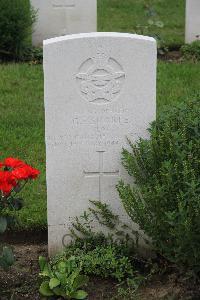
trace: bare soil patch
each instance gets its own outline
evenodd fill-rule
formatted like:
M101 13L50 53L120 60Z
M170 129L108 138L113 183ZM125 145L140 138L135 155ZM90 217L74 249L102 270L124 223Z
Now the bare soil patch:
M12 295L14 295L13 300L19 300L24 299L37 300L41 298L38 292L39 285L38 272L39 274L38 257L42 255L47 257L47 243L40 243L39 244L33 243L24 243L26 244L18 243L11 243L15 254L16 260L15 264L10 269L8 272L0 271L0 300L10 300ZM170 274L172 275L157 276L148 282L146 286L140 288L135 298L127 296L121 296L116 299L123 300L131 299L138 300L188 300L200 299L200 292L194 292L194 287L186 288L184 281L178 279L176 274ZM117 293L118 284L112 280L103 280L99 278L91 278L87 288L89 295L88 300L111 300Z
M182 55L180 51L178 50L173 50L169 51L162 55L158 54L158 57L160 60L167 61L181 62L182 60Z
M14 300L19 300L23 299L36 300L41 298L38 292L39 285L38 272L39 274L38 257L41 255L47 257L47 244L12 244L16 259L15 263L8 272L0 271L0 300L9 300L14 293ZM89 299L90 300L111 299L116 290L116 283L111 280L104 280L96 278L93 278L88 285Z

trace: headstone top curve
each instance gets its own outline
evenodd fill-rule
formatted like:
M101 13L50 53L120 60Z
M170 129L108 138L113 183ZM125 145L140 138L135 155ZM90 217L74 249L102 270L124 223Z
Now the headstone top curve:
M85 33L73 34L57 37L49 39L43 41L43 44L44 46L60 42L71 40L87 38L95 38L95 37L99 38L104 37L117 38L127 38L135 40L139 40L148 41L156 44L156 40L152 37L134 34L129 33L111 32L93 32L89 33Z

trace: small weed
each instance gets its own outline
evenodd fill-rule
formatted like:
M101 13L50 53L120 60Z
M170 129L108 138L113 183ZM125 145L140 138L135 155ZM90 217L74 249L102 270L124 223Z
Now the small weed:
M200 41L198 40L190 44L183 45L181 48L181 52L183 56L183 58L187 60L191 60L195 62L196 62L200 61Z

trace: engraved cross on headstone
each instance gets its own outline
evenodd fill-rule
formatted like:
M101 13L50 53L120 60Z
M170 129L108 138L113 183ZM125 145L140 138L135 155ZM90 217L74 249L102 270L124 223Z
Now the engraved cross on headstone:
M104 176L110 176L114 177L119 176L119 170L109 171L104 171L104 152L106 151L97 151L99 154L99 171L84 171L84 175L89 178L92 177L98 177L99 179L99 201L103 200L102 199L102 191L103 185L102 180Z
M65 21L66 27L62 30L61 34L64 35L69 33L69 26L68 22L69 18L68 13L69 9L71 9L75 7L75 0L53 0L52 5L54 9L61 9L65 10Z

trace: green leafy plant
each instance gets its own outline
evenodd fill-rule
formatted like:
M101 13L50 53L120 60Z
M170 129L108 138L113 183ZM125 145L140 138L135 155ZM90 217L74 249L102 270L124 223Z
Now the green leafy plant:
M139 235L137 231L132 230L129 226L121 221L118 215L113 214L110 208L107 204L100 201L90 200L90 207L80 217L76 217L75 221L71 225L70 230L72 239L76 241L77 246L79 242L80 247L83 247L92 250L95 245L108 245L112 244L124 246L127 251L131 251L131 253L136 253L138 246L139 239ZM98 223L99 227L98 230L94 230L94 229ZM63 240L64 243L64 237Z
M36 47L31 46L27 47L24 51L23 57L23 61L27 61L31 64L35 65L36 64L42 64L43 60L43 49L39 47Z
M131 151L123 150L122 162L130 175L134 178L132 186L121 181L117 187L120 196L127 212L132 219L151 239L152 244L157 252L171 262L174 263L182 269L191 269L199 274L200 270L200 161L200 124L199 120L200 112L200 98L177 106L169 109L162 114L152 125L150 129L150 140L144 140L142 139L133 145L130 141Z
M4 246L1 250L0 261L0 265L4 270L8 270L10 266L12 266L15 260L12 249L6 246Z
M183 45L181 48L181 52L183 56L184 59L189 59L195 61L200 61L200 40L196 40L198 41L195 41L190 44Z
M0 57L4 59L21 59L27 46L31 44L31 40L32 26L36 19L36 15L33 9L31 8L29 0L1 0L0 3Z
M76 260L74 256L72 256L66 260L61 260L55 263L48 263L44 257L39 257L39 263L41 272L40 276L44 278L39 290L42 296L49 297L54 295L63 297L65 299L84 299L87 297L87 293L83 290L80 290L81 287L87 284L88 280L88 277L84 275L81 275L82 266Z
M134 267L134 257L131 258L129 257L125 248L115 244L109 245L93 245L93 249L89 249L85 248L85 249L81 247L75 243L70 246L61 254L54 258L54 261L57 262L68 259L73 254L77 263L77 264L81 264L83 273L89 275L94 275L99 276L103 278L107 278L110 277L115 279L120 282L125 281L129 278L136 278L140 275Z
M28 181L35 178L39 175L39 171L26 164L26 163L18 159L10 157L3 160L5 161L0 162L0 234L4 233L9 225L15 222L15 218L9 216L8 211L16 211L21 209L23 205L23 200L16 195L24 188L24 187ZM14 263L14 256L11 249L5 246L6 247L1 247L0 264L1 267L6 270Z
M71 235L73 239L72 243L68 245L63 253L57 255L53 260L54 263L58 263L59 261L66 260L73 255L77 263L82 265L82 270L84 274L91 275L95 275L104 278L112 277L118 281L123 282L129 279L135 280L135 282L142 277L135 266L144 265L143 261L137 258L136 244L138 243L137 232L131 231L129 227L121 222L118 216L113 214L108 205L99 201L90 201L90 208L81 216L76 218L75 222L72 223L71 231ZM100 227L101 225L103 230L95 231L94 226L98 222Z
M136 245L138 242L138 233L130 230L128 226L122 223L117 215L113 214L108 205L99 201L90 201L90 206L88 210L84 212L82 216L76 218L71 227L71 234L72 240L71 244L65 246L65 250L54 257L51 262L51 269L63 262L67 262L72 256L76 266L81 266L81 272L86 275L91 276L97 276L103 278L112 278L118 281L118 284L126 287L131 285L132 290L136 290L147 278L147 275L142 275L142 271L148 274L149 268L144 260L138 258L136 249L137 249ZM93 229L98 225L100 226L99 231ZM50 296L49 288L50 288L48 284L48 291ZM47 287L47 283L45 283L45 287Z

